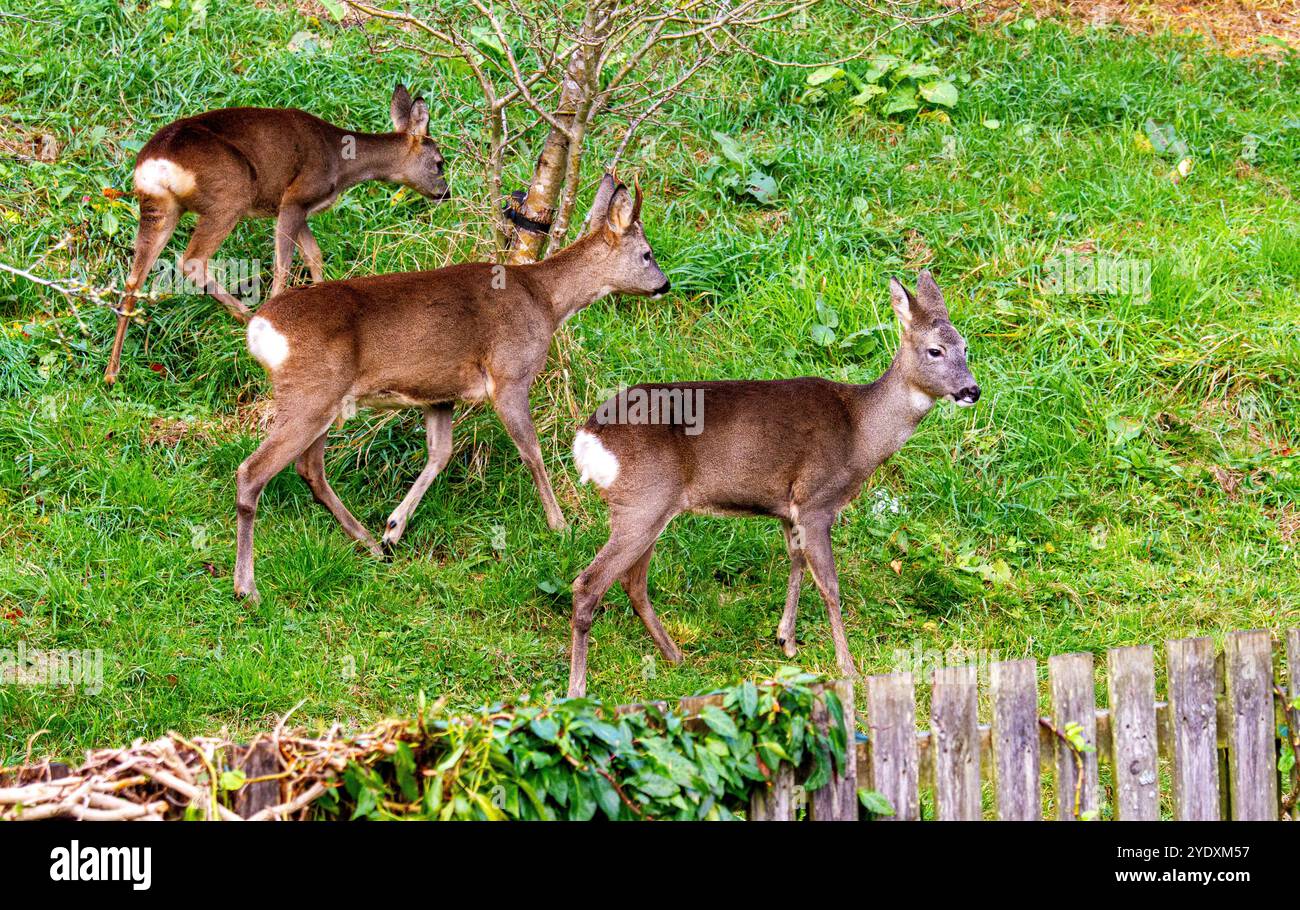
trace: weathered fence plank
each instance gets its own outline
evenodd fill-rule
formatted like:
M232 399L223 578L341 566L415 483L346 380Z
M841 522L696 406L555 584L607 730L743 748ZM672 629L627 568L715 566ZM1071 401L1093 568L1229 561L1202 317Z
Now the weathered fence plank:
M1290 629L1287 634L1287 656L1289 671L1289 696L1292 704L1300 703L1300 629ZM1300 711L1287 709L1287 727L1294 744L1299 734L1296 721ZM1292 794L1300 792L1300 761L1291 770L1290 786ZM1292 819L1300 822L1300 799L1292 808Z
M901 672L895 674L872 676L867 679L867 714L869 737L871 741L872 775L876 790L887 798L896 813L889 818L900 820L919 820L918 770L919 766L915 720L914 683L910 672Z
M1112 648L1108 653L1108 677L1112 765L1116 796L1116 818L1120 820L1158 820L1158 799L1157 738L1153 650L1151 646Z
M934 674L931 699L932 736L934 740L934 773L937 813L939 820L979 820L981 815L980 772L980 740L977 711L978 701L977 672L974 666L940 667Z
M787 763L782 763L775 771L770 788L757 787L751 796L748 819L752 821L793 821L795 817L794 792L795 768Z
M856 746L855 736L856 720L853 684L851 680L840 680L827 684L826 688L835 692L842 706L846 740L846 765L842 773L833 769L831 780L825 785L809 794L809 815L812 820L823 821L829 820L856 821L858 817ZM820 699L814 709L813 722L822 727L836 722Z
M992 665L990 679L993 714L992 729L998 818L1002 820L1035 821L1042 819L1036 663L1033 659L1006 662L996 662Z
M1274 723L1274 707L1270 634L1266 630L1229 633L1225 641L1226 692L1229 706L1228 753L1231 815L1234 820L1275 820L1278 816L1278 804Z
M1167 641L1166 646L1169 738L1172 744L1175 817L1180 820L1216 820L1220 819L1217 744L1217 718L1214 644L1211 638L1192 638Z
M1090 652L1050 656L1049 667L1053 723L1062 734L1070 723L1079 723L1085 743L1094 747L1097 740L1095 691L1093 677L1093 658ZM1098 768L1096 751L1078 753L1077 761L1082 767L1082 777L1076 765L1075 750L1057 736L1055 777L1058 818L1064 820L1094 816L1098 809Z

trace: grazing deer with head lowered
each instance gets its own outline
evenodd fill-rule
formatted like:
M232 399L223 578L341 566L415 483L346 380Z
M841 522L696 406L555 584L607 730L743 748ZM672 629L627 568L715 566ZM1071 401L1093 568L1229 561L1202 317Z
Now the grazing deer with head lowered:
M660 295L670 286L656 262L640 221L641 200L607 174L600 184L584 237L549 258L527 265L459 264L432 271L369 276L290 290L268 301L248 325L248 349L270 374L277 411L265 440L237 471L238 542L234 585L236 596L254 597L253 528L258 497L267 482L292 461L314 495L354 538L379 557L384 551L341 503L325 479L323 455L327 430L337 417L350 415L358 405L383 408L419 407L423 409L429 458L413 487L388 520L382 544L394 546L426 490L450 459L453 402L490 400L532 476L552 530L565 525L550 484L529 410L529 388L544 365L554 332L571 315L610 293Z
M443 158L436 143L427 137L429 114L424 99L412 100L406 88L398 84L390 104L393 133L367 134L344 130L299 109L225 108L178 120L158 131L138 153L133 180L141 211L132 267L126 284L105 381L115 382L128 321L133 315L133 301L184 212L193 211L199 217L181 261L184 277L218 300L237 320L248 322L249 309L220 285L208 269L208 260L240 220L251 217L276 217L272 297L286 287L295 247L301 252L315 283L324 279L322 254L307 224L307 216L330 207L341 193L362 181L377 180L399 183L440 202L449 198Z
M692 419L610 422L608 414L631 414L621 403L607 402L577 435L572 451L583 481L593 480L610 511L609 541L573 584L572 645L569 696L585 695L588 640L596 606L613 583L620 580L634 608L664 657L676 664L683 656L660 623L647 595L648 569L656 539L677 513L773 516L782 522L791 563L786 602L777 637L787 657L795 654L795 624L803 572L808 569L827 607L840 671L856 675L841 617L839 583L832 552L831 527L838 512L851 502L874 471L904 445L938 398L972 406L981 394L968 368L966 342L951 323L941 292L928 271L921 271L915 297L895 279L889 283L893 308L901 325L901 344L888 370L871 385L848 385L815 378L768 381L731 381L639 386L622 394L658 395L671 404L698 396Z

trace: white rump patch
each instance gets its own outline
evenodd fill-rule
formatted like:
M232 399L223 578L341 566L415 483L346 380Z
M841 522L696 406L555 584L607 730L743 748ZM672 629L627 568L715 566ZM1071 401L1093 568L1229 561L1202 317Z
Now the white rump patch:
M580 430L575 438L573 449L575 462L580 471L580 484L590 480L603 489L607 488L615 482L619 472L619 463L615 455L606 448L595 435L585 430Z
M186 196L195 189L195 177L194 173L170 160L161 158L153 158L140 163L134 173L134 181L136 189L143 194L154 196Z
M269 371L273 371L281 366L289 356L289 344L287 338L279 332L275 328L265 317L255 316L249 323L247 331L247 342L249 350L253 357Z

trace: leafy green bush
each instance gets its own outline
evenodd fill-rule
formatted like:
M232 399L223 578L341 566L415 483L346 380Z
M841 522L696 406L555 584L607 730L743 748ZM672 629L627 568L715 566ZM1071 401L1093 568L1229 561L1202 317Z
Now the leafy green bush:
M856 109L873 111L885 117L897 114L906 115L953 110L961 98L956 83L967 78L963 75L950 75L933 62L937 51L928 47L917 51L879 54L868 57L866 69L861 71L845 66L824 66L811 71L806 78L806 88L798 101L805 104L845 100Z
M777 200L778 190L777 182L770 172L776 160L774 155L763 156L748 149L733 137L715 130L711 134L722 156L713 155L703 176L703 182L712 186L724 197L728 195L743 199L747 197L760 205L772 204Z
M847 756L842 705L833 691L814 691L815 677L791 667L767 683L744 682L720 692L720 703L703 706L694 724L677 711L651 704L623 715L585 698L486 707L473 716L443 717L438 706L414 719L388 748L376 751L374 758L348 765L341 785L329 791L315 806L327 818L479 820L630 819L729 820L747 806L752 789L766 781L778 763L809 764L805 790L817 790L830 779L832 764L842 772ZM822 697L833 722L823 732L812 723L813 706Z

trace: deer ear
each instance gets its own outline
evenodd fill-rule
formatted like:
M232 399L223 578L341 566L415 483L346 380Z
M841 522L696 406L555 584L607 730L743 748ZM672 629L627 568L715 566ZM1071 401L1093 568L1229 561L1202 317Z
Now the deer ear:
M428 136L429 113L427 104L422 97L416 100L411 104L409 118L404 132L409 136L420 137Z
M588 232L601 226L605 219L610 201L617 186L614 176L607 172L602 179L587 215L587 228Z
M908 290L895 278L890 278L890 286L891 304L904 333L910 331L914 320L916 305L916 301Z
M617 235L622 235L635 222L635 211L636 203L625 186L619 185L611 197L606 216L606 226Z
M412 107L412 101L406 86L398 82L393 94L390 106L390 115L395 132L406 132Z
M933 317L946 320L948 313L946 304L942 293L929 270L923 270L918 274L917 285L917 297L922 308Z

